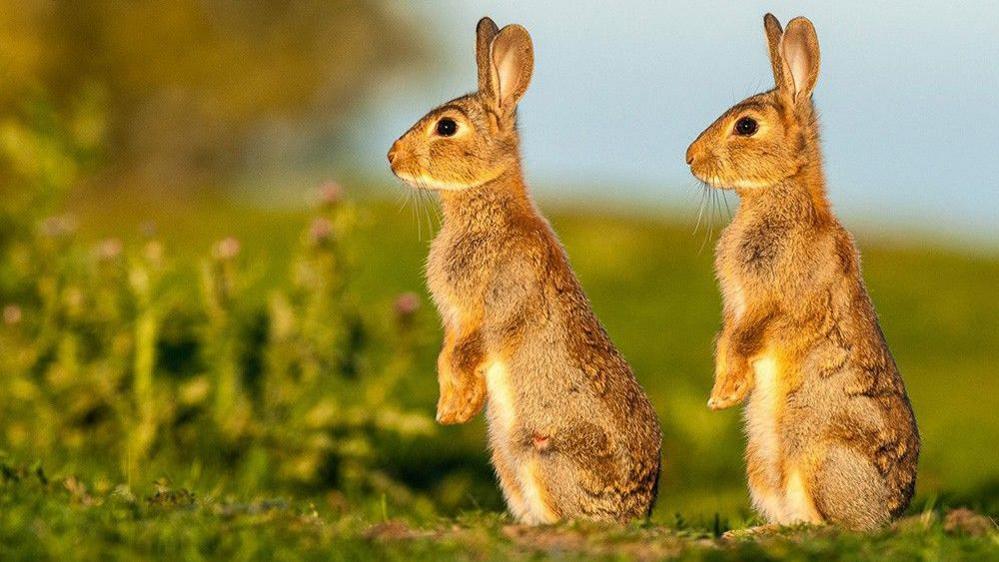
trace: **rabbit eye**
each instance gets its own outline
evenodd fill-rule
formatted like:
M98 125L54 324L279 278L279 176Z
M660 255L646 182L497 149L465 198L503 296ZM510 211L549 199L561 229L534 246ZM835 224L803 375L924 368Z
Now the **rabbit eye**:
M437 122L436 129L437 134L444 137L449 137L454 135L457 130L457 124L452 118L442 118Z
M751 136L756 133L758 129L758 125L757 121L749 117L742 117L735 123L735 133L741 136Z

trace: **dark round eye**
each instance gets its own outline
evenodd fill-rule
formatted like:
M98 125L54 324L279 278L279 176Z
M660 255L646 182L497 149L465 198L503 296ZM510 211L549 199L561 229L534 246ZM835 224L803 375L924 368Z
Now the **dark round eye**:
M745 136L750 136L756 133L758 129L758 125L757 121L749 117L742 117L735 123L735 131L738 135Z
M444 137L449 137L455 134L457 130L457 124L452 118L442 118L437 122L436 129L437 134Z

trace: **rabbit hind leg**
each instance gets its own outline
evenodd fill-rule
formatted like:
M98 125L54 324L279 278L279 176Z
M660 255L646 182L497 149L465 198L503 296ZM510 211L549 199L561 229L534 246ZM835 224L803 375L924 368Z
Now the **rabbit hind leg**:
M824 522L823 518L815 507L812 492L806 484L807 480L799 468L792 468L787 474L785 485L783 508L785 523L799 523L820 524Z
M827 448L811 479L812 499L817 510L830 522L857 530L875 530L890 521L889 494L883 478L871 461L855 449L843 444L836 444Z
M492 463L506 503L512 515L519 521L525 521L529 518L531 511L529 506L525 499L517 471L513 468L506 454L495 448L492 454Z
M554 498L543 474L540 462L536 455L528 454L522 459L517 471L526 506L530 512L524 521L534 524L548 524L557 522L560 518L559 513L555 506Z
M539 459L534 455L517 451L495 449L493 453L493 463L508 506L511 512L519 522L532 525L556 523L560 518L561 511L557 508Z

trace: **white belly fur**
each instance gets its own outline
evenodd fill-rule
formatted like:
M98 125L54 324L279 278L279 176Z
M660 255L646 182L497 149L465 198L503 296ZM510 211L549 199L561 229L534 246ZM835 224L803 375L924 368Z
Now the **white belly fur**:
M516 420L516 414L514 408L513 391L509 384L507 369L504 363L497 361L493 361L486 370L486 381L489 413L490 431L502 437L508 437Z
M488 401L488 421L494 447L504 448L504 455L511 460L512 468L516 476L524 503L525 513L515 514L525 522L535 524L554 523L557 518L543 500L545 494L537 476L538 464L536 458L525 458L510 454L510 446L514 429L518 420L514 392L509 380L509 371L503 362L495 360L486 368L486 381Z
M788 473L785 489L784 514L786 520L790 523L800 522L821 523L822 519L815 508L810 494L806 487L799 470L791 469Z
M771 522L785 524L800 522L821 522L799 470L784 463L777 418L781 404L785 397L780 385L781 379L780 367L776 354L769 352L752 361L755 379L752 393L746 412L747 433L756 453L759 462L763 465L767 480L773 488L750 490L755 507ZM782 469L787 472L782 479Z
M744 314L746 306L745 301L745 296L742 288L739 284L734 284L734 288L729 293L727 301L730 302L733 313L736 321L740 320Z

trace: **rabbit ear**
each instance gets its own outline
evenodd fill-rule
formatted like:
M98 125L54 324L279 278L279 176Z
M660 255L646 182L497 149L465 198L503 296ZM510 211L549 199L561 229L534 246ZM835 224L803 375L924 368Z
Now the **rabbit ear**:
M818 77L820 58L818 41L814 27L810 21L803 17L797 17L790 21L781 40L781 49L782 57L789 72L794 86L794 101L799 102L810 97L815 87Z
M490 49L490 69L489 88L486 92L492 99L498 109L505 113L513 109L526 91L533 73L533 48L531 39L526 29L518 25L508 25L498 32L492 42Z
M491 73L489 60L490 48L492 41L498 32L498 26L488 17L484 17L477 23L476 34L476 58L478 73L478 87L480 91L485 91L489 90L489 82Z
M781 46L784 32L777 18L768 12L764 18L764 25L767 38L769 54L776 87L780 92L793 98L794 89L794 85L789 68L785 61Z

